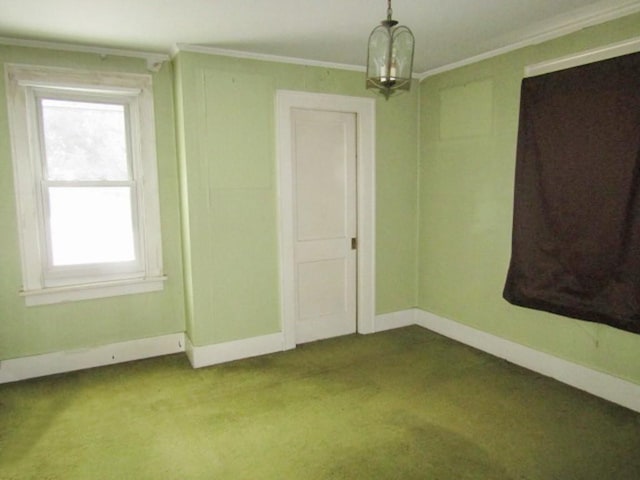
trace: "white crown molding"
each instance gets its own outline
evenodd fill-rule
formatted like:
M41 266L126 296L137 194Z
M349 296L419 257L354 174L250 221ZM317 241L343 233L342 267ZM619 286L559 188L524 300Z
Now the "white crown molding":
M624 55L639 52L640 50L640 37L636 37L631 39L602 47L593 49L547 61L536 64L526 66L524 71L526 77L536 76L599 61L605 60Z
M185 43L179 43L173 46L168 54L57 42L0 37L0 45L48 49L97 54L103 56L107 55L140 58L145 60L150 71L157 72L162 65L181 51L266 61L362 72L367 71L364 66L312 60L303 58L264 54ZM419 73L413 73L412 77L420 81L428 77L475 63L519 49L563 36L581 29L640 12L640 0L618 0L614 6L608 1L602 1L569 16L561 16L538 25L534 31L520 40L501 47L468 58Z
M617 5L606 8L602 8L598 5L592 8L583 10L581 14L569 19L565 17L560 21L556 19L541 25L536 32L508 45L473 56L463 60L425 71L417 75L420 81L435 75L475 63L523 48L561 37L588 27L640 12L640 1L634 0L621 2Z
M152 72L158 72L164 62L170 61L170 56L166 54L133 50L74 44L26 39L20 39L5 37L0 37L0 45L19 47L45 49L74 52L96 54L102 56L113 56L139 58L145 60L147 65L147 69Z
M300 58L250 52L199 45L183 43L178 43L172 50L173 57L180 52L188 52L247 59L300 65L363 72L367 71L364 66L346 64L313 60Z
M283 63L307 66L360 72L363 73L367 71L365 66L313 60L296 57L291 57L265 54L206 46L182 43L178 43L171 48L171 58L174 58L178 53L183 52L199 53L209 55L214 55L245 59L279 63ZM419 80L418 74L413 73L412 78Z

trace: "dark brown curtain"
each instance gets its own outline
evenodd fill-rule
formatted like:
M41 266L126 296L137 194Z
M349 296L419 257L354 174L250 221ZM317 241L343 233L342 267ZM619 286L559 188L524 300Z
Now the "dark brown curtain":
M512 304L605 324L640 334L640 162L640 52L587 65L526 79L522 83L516 167L513 224L512 254L503 297Z

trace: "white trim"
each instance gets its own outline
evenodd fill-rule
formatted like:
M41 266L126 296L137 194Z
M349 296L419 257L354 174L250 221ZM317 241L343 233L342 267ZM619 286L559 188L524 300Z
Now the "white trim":
M263 355L286 350L284 343L284 337L281 332L272 334L204 346L194 346L188 336L185 337L186 346L185 350L193 368L199 368L242 359Z
M84 45L26 39L20 39L5 37L0 37L0 45L30 48L47 49L62 51L97 54L102 57L111 56L128 57L139 58L145 60L149 71L158 72L164 63L170 60L170 56L166 54L160 53L103 47L97 46Z
M278 333L204 346L194 346L184 332L156 337L122 342L91 348L43 354L0 361L0 384L32 378L165 355L186 351L193 369L287 350L284 333ZM416 308L379 315L375 318L374 330L377 332L415 324L485 352L633 410L640 412L640 385L568 361Z
M635 1L624 1L619 4L606 9L600 9L598 3L593 7L585 9L583 13L576 17L572 15L569 19L562 21L549 22L533 34L511 44L473 56L465 59L422 72L418 76L420 81L432 76L501 55L516 50L558 38L578 31L582 29L636 13L640 11L640 2Z
M162 246L160 220L152 75L104 72L14 64L6 64L5 68L8 111L23 280L23 295L28 306L159 290L163 288ZM48 262L47 215L42 190L41 138L36 103L39 94L51 90L64 98L81 99L107 96L107 101L128 105L131 146L132 187L137 194L132 206L135 223L136 261L128 265L103 264L98 268L92 266L54 267ZM78 292L72 292L70 288L58 288L64 285L78 287Z
M409 309L407 310L399 311L382 314L375 316L375 322L374 331L379 332L399 328L401 328L416 324L415 317L415 309Z
M185 43L177 43L170 48L170 54L77 44L5 37L0 37L0 45L98 54L103 57L110 55L124 57L140 58L145 60L149 71L158 72L164 63L177 55L180 51L258 60L361 72L367 71L365 66L307 59L301 58L251 52ZM560 37L588 27L640 12L640 2L633 0L619 0L617 5L601 7L602 2L598 2L594 5L584 9L576 16L574 12L567 20L566 16L546 23L539 27L538 31L517 42L458 61L419 73L412 73L412 77L420 81L431 76L458 68L522 48Z
M228 49L185 43L177 43L171 50L171 58L175 57L179 52L185 52L198 53L208 55L224 56L234 58L254 60L298 65L352 71L366 73L366 67L361 65L357 65L315 60L296 57L292 57ZM412 78L416 79L420 78L418 74L412 72Z
M475 348L551 378L633 410L640 412L640 385L586 367L525 346L451 320L446 319L420 309L416 309L415 316L418 325Z
M636 37L624 41L562 57L531 65L525 66L525 77L530 77L540 75L599 61L605 60L640 51L640 37Z
M465 59L428 70L419 74L419 81L421 82L427 78L433 76L469 65L473 64L498 56L502 55L529 45L529 43L520 42L522 43L513 44L486 52L481 54L466 58ZM538 43L539 42L535 42L531 44Z
M116 343L90 348L37 355L0 361L0 384L49 375L137 360L182 352L185 344L184 333L175 333L166 335Z
M296 300L294 280L293 249L293 219L292 202L293 194L291 138L291 108L298 108L353 113L357 114L357 217L358 227L357 318L357 332L362 333L372 333L374 329L375 305L375 99L368 98L278 90L276 94L277 156L279 211L279 235L281 270L281 323L287 348L295 348L295 322Z
M37 290L21 291L20 295L24 297L26 306L33 306L68 302L82 300L151 292L164 290L164 281L168 280L166 276L160 276L162 277L115 281L59 287L46 288Z
M367 71L364 66L312 60L308 59L267 54L227 49L198 45L183 43L178 43L172 51L172 57L181 52L188 52L237 58L299 65L320 67L362 72Z

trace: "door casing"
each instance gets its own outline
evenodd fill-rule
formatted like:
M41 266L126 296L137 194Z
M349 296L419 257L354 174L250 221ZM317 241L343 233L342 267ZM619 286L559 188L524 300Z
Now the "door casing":
M357 333L374 333L375 304L375 99L358 97L279 90L276 94L276 144L279 209L279 235L281 283L281 324L284 340L284 349L291 349L296 347L295 330L295 314L297 307L295 290L293 212L293 177L292 124L291 113L292 109L303 109L352 113L356 115L357 174L357 229L358 233L357 268Z

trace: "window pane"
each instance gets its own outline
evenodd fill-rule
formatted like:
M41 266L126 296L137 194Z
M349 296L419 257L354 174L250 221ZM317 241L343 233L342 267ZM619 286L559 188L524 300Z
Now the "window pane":
M129 180L127 152L127 141L125 111L125 105L41 99L43 134L45 147L47 180Z
M127 187L50 187L49 191L52 262L54 266L130 261L135 260L134 234L132 220L131 189Z

